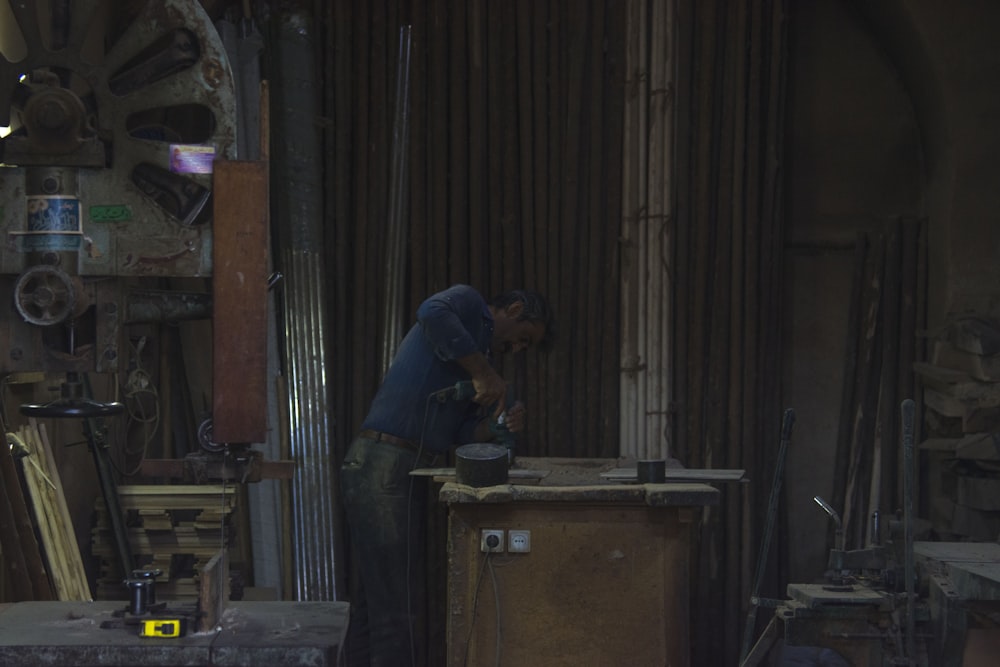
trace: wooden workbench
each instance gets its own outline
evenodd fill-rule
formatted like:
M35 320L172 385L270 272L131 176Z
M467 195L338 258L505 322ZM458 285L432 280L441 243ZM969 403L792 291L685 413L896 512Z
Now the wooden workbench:
M697 507L718 504L720 491L704 483L608 483L601 475L618 464L613 460L518 460L518 470L545 471L543 475L513 476L503 485L477 489L447 481L441 488L439 499L448 505L448 665L480 664L519 665L689 665L689 580L690 528ZM482 530L502 530L508 539L510 530L530 530L530 552L512 554L506 541L502 553L484 553L481 548Z

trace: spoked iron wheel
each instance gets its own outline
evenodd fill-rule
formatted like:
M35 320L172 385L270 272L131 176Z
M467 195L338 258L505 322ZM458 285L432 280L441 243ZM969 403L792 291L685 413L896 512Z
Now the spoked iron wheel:
M103 0L0 0L0 126L9 126L12 132L0 142L0 198L6 207L0 226L16 242L0 249L0 273L17 273L25 268L31 231L27 227L25 180L25 172L57 168L73 171L80 205L81 275L154 276L204 276L211 271L210 212L211 174L178 169L172 159L178 147L198 147L218 159L236 159L236 103L233 79L224 48L215 28L197 0L152 0L129 2Z

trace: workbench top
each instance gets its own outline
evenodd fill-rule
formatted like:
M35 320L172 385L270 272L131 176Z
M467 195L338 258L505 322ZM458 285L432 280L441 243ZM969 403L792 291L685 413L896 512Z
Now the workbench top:
M347 630L349 605L343 602L274 602L260 601L228 602L217 631L188 634L178 638L140 638L135 627L101 628L102 623L120 621L113 613L126 607L124 602L98 601L94 602L24 602L0 605L0 664L27 667L42 665L166 667L176 665L249 667L260 665L279 667L295 665L336 666Z
M444 482L439 495L440 501L448 503L569 502L622 503L655 506L691 506L716 505L719 501L719 490L707 484L692 482L672 482L648 484L608 482L607 473L620 467L620 460L613 459L534 458L524 457L517 459L510 471L507 484L477 488L457 483L447 475L439 474L435 477Z

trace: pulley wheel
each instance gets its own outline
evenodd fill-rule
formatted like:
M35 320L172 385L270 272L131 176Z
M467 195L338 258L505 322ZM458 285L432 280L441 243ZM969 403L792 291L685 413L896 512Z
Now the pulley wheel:
M62 323L72 316L76 307L77 297L73 279L63 271L55 267L47 265L39 265L29 269L20 275L15 285L15 307L25 321L36 326L50 326Z
M198 428L198 441L203 450L210 453L220 453L226 450L226 446L224 443L217 443L212 440L213 432L212 419L210 418L203 421Z

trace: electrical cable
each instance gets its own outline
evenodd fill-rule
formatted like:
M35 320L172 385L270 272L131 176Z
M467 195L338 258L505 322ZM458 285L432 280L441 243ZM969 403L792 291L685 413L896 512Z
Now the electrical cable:
M468 665L469 651L471 643L473 629L475 625L480 589L483 576L491 562L492 552L486 552L484 561L477 578L473 596L472 607L470 617L469 629L466 641L465 650L465 654L463 660L463 665Z
M408 635L410 647L411 667L416 667L416 647L413 623L412 606L411 567L412 556L410 536L411 532L411 522L414 480L412 473L408 478L408 482L405 539L406 543L406 565L405 569L406 583L406 599ZM416 469L423 454L424 440L428 415L431 405L431 401L439 392L430 393L425 402L425 407L418 444L417 453L412 466L410 472Z
M496 574L493 565L493 559L487 558L489 572L494 593L496 626L495 663L496 667L500 666L502 642L501 607L499 598L500 592L496 580Z
M161 417L160 400L157 389L149 372L144 369L141 356L146 342L146 336L141 336L136 344L129 340L134 366L129 373L124 387L116 387L116 391L122 391L129 421L124 427L123 464L124 468L129 456L139 455L139 459L131 470L122 470L112 462L119 474L128 477L139 472L149 447L156 435ZM133 450L128 447L128 435L130 427L137 424L142 425L143 437L141 447ZM142 400L143 396L151 396L153 412L148 416Z

